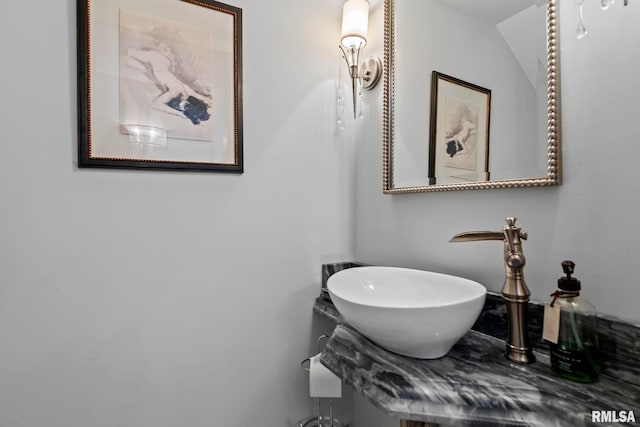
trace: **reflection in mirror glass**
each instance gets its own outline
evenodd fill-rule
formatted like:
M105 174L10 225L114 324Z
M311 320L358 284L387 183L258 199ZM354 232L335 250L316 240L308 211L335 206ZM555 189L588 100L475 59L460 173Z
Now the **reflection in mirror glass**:
M549 48L555 57L557 49L555 19L555 0L386 0L385 42L387 46L387 73L385 117L388 123L385 141L385 192L396 192L550 185L559 183L556 108L557 103L556 80L557 66L547 61ZM447 78L437 80L438 75Z

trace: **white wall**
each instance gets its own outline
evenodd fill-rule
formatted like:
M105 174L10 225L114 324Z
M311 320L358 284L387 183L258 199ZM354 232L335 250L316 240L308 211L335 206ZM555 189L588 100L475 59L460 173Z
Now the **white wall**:
M76 155L75 1L35 1L5 3L0 19L3 60L0 75L2 83L0 165L0 410L0 426L57 427L291 426L312 411L306 379L298 363L315 348L315 336L330 325L313 320L312 305L320 290L320 263L353 258L353 129L335 134L334 87L338 61L339 2L235 0L231 3L244 9L244 124L245 173L241 175L77 169Z

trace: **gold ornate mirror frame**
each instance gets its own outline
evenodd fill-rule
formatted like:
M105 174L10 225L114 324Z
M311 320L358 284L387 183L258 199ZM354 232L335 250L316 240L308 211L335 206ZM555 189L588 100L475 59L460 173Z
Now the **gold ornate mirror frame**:
M397 27L395 5L395 0L384 0L384 78L383 101L383 193L391 194L433 192L503 188L540 187L557 185L561 184L560 110L559 71L559 51L557 13L557 0L547 0L546 9L547 78L547 175L542 177L496 181L462 183L405 187L394 187L393 178L394 134L394 84L396 76L395 59L395 44Z

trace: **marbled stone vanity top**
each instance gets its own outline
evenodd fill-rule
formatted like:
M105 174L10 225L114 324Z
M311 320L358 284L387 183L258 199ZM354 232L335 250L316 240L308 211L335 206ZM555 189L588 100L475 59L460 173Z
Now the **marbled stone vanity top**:
M321 356L321 362L358 392L362 393L375 405L390 415L403 419L473 426L525 426L558 427L604 425L591 423L591 410L633 411L640 415L640 387L604 376L595 384L573 383L551 375L547 356L537 353L538 362L530 365L515 365L503 357L504 341L472 330L444 358L433 360L421 360L397 355L382 349L348 326L341 324L336 327Z
M514 364L502 356L505 340L494 337L490 326L500 322L499 297L489 295L483 313L474 328L458 342L447 356L434 360L420 360L395 354L379 347L346 324L330 301L321 295L316 302L314 311L337 322L337 326L322 353L321 362L348 384L389 415L402 419L466 426L529 426L552 427L626 425L619 423L591 423L591 411L633 411L637 422L626 424L640 426L640 386L638 382L640 327L605 319L601 333L609 337L603 348L603 354L609 361L599 381L593 384L580 384L554 376L551 372L545 345L538 337L540 326L536 307L532 307L532 339L535 343L537 363L529 365Z
M341 316L331 301L327 299L319 297L316 301L314 308L313 307L314 312L327 318L337 323L344 321Z

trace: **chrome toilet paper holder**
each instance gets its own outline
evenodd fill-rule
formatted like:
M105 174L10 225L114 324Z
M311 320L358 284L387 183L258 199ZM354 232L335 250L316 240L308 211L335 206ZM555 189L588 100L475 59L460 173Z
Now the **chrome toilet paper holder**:
M316 348L316 352L319 353L322 340L327 338L328 340L329 336L325 334L319 336L316 342L317 343ZM310 371L309 366L305 367L305 363L310 363L311 359L310 357L306 357L301 363L301 368L307 372L309 372Z
M329 398L329 416L327 417L321 415L321 398L317 398L317 416L311 416L298 422L297 427L349 427L349 425L334 417L333 410L333 400ZM330 338L329 336L324 334L319 336L316 342L317 343L316 348L318 354L320 352L322 340ZM308 357L301 362L301 366L304 371L310 372L310 367L304 364L310 364L312 358Z

